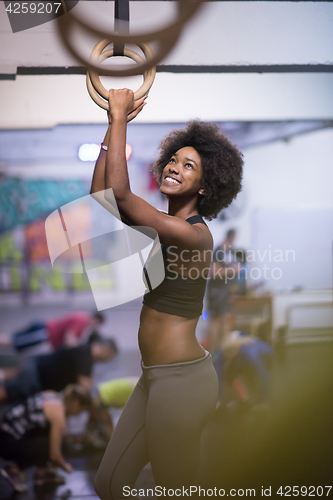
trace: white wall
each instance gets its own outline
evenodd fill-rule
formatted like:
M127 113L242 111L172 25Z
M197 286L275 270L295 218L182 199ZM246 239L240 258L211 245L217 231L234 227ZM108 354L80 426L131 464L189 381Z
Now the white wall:
M333 73L265 74L177 74L158 73L148 99L148 104L135 121L139 123L168 123L185 122L192 118L198 118L208 121L233 121L319 119L333 119L333 101L332 97ZM78 75L58 75L56 76L18 76L15 81L0 81L0 129L53 127L57 124L88 123L106 123L106 112L98 107L90 98L86 90L85 77ZM123 87L129 84L123 79L116 82L117 86ZM140 80L133 86L134 90L141 85Z
M251 233L253 212L257 209L270 208L299 209L312 209L333 207L333 129L325 129L293 138L289 142L281 141L248 149L244 153L244 192L247 200L246 209L243 215L237 219L223 224L219 222L210 223L215 231L214 224L225 227L237 226L238 230L237 244L242 247L248 248L255 244Z
M281 249L293 247L293 238L297 244L297 263L290 263L291 266L301 266L301 272L311 275L316 288L332 286L331 252L333 240L333 226L329 225L316 234L315 214L327 214L333 211L333 130L328 129L296 137L288 142L282 141L250 149L245 151L244 192L246 203L243 215L224 223L213 221L210 225L217 243L229 227L237 227L237 247L248 249L263 249L264 241L269 251L269 237L259 232L266 227L259 221L264 219L265 211L268 219L270 214L275 214L271 221L272 226L278 214L288 227L288 231L278 224L273 227L277 232L272 249ZM287 289L299 285L308 286L307 279L296 272L295 283L283 282ZM303 222L303 229L299 227L289 227L288 215ZM271 279L266 284L266 289L281 289L282 283ZM315 280L316 273L327 278ZM258 256L256 265L260 267L267 261L258 262ZM258 211L262 217L257 217ZM308 223L308 238L306 231Z

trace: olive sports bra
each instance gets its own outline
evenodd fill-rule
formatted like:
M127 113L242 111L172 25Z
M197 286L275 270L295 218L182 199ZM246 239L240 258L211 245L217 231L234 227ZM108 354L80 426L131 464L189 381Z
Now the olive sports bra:
M183 317L196 317L201 315L203 306L203 299L205 292L207 279L203 277L195 279L180 277L182 276L175 277L173 272L169 272L168 267L167 254L165 246L161 244L163 256L165 272L165 277L161 284L152 290L147 271L149 264L144 269L144 273L149 290L144 296L143 300L143 304L158 311ZM195 215L185 220L191 225L199 223L206 224L200 215Z

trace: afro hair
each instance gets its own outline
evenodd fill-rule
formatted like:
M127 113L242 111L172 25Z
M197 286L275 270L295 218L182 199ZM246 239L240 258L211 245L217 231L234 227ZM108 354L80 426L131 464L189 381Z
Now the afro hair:
M194 120L188 123L186 129L175 130L165 137L159 146L160 156L152 167L152 171L158 183L161 184L163 171L173 154L184 147L193 147L200 156L203 169L202 186L205 194L199 197L197 208L200 215L210 220L217 217L219 212L230 204L242 188L243 155L220 130L217 125Z

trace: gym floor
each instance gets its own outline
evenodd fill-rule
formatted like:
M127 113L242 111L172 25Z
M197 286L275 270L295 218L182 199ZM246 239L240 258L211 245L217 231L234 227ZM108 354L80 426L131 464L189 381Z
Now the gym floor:
M280 487L299 485L319 487L330 484L331 474L333 434L331 422L332 410L332 371L333 343L292 344L275 354L273 365L269 411L252 410L246 406L220 407L204 432L202 440L202 456L200 468L200 483L207 488L242 489L255 488L257 496L262 496L261 488L271 488L272 497L280 498L276 493ZM12 489L1 480L0 487L0 499L5 500L12 498L23 500L83 499L90 500L97 498L92 485L95 473L103 453L99 451L86 455L81 453L68 457L68 461L73 464L74 472L66 477L66 484L55 489L34 489L32 482L33 469L26 470L26 478L29 485L29 492L13 495ZM95 382L123 376L140 375L140 355L137 347L121 350L119 356L108 364L96 366L94 376ZM0 311L4 331L10 327L14 330L21 322L33 319L34 314L31 309L22 307L20 311L15 310L15 321L11 309ZM138 478L137 486L143 488L153 487L153 480L149 464ZM52 317L60 313L60 308L43 308L43 317ZM134 336L137 317L134 308L133 315L127 314ZM113 336L117 337L121 333L115 331Z

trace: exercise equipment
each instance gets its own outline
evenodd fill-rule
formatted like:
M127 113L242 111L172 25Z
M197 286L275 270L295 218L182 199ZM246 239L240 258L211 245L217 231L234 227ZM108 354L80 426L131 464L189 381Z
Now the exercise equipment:
M176 20L163 29L157 30L142 34L127 34L123 33L107 32L92 26L88 25L87 21L79 15L76 8L69 11L63 16L58 18L58 24L61 36L70 53L84 65L91 70L97 71L99 75L110 76L133 76L142 74L157 64L160 60L166 56L175 44L185 23L190 19L199 8L204 0L177 0L178 16ZM75 23L91 34L97 35L111 43L118 44L139 44L151 42L158 42L159 46L158 53L142 63L133 66L121 67L117 69L106 68L99 63L102 61L93 58L87 59L82 55L72 42L71 35L72 28ZM61 0L63 4L65 0Z
M89 94L96 104L105 110L109 110L108 97L108 92L102 84L97 71L88 69L86 82ZM144 72L144 82L140 88L134 93L134 101L139 99L148 93L154 81L156 71L156 67L153 67ZM91 57L99 62L116 55L115 49L109 49L103 52L104 48L110 43L109 40L102 40L97 43L92 52ZM124 48L123 51L123 55L130 58L139 64L144 62L144 59L136 52L132 50ZM148 44L143 43L138 45L143 52L147 60L153 56L152 50Z
M115 0L115 32L107 33L90 25L79 15L66 9L65 0L61 0L64 10L66 14L58 19L58 24L61 36L69 52L88 68L86 81L88 92L96 104L105 110L109 110L108 97L108 92L100 81L100 76L131 76L143 74L144 78L143 84L134 94L134 99L138 100L148 93L154 81L156 70L156 65L173 47L177 41L183 26L202 4L203 0L177 0L178 16L176 20L163 29L143 34L129 34L129 0ZM72 43L71 34L75 23L88 32L103 37L95 46L89 59L85 58ZM137 65L122 66L117 69L113 69L102 66L102 62L107 59L119 55L127 57L135 61ZM135 51L125 48L125 44L133 44L138 46L144 54L145 59ZM158 43L158 51L155 55L147 42L153 41ZM113 48L106 48L113 42Z

